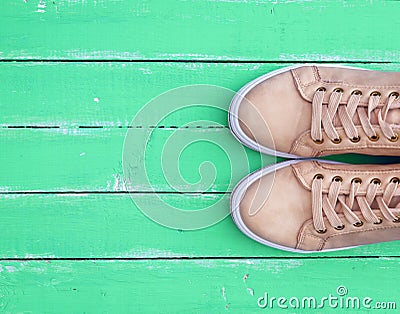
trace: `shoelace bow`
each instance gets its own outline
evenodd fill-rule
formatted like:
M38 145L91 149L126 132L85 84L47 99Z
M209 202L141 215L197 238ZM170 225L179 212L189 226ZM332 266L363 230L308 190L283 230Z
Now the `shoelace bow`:
M362 95L361 91L353 91L346 104L340 103L343 95L343 90L339 88L334 90L330 97L327 105L323 103L324 96L326 92L326 88L320 87L315 93L312 102L312 109L311 136L315 143L323 143L322 125L327 136L335 143L340 143L341 139L333 123L335 115L338 115L340 121L347 137L353 142L360 142L360 136L353 121L353 117L357 113L363 130L371 141L377 141L379 136L374 129L371 123L371 114L379 105L381 95L378 91L370 94L368 107L359 106ZM394 92L389 95L386 105L379 109L377 114L379 126L382 132L387 139L393 142L398 141L398 134L394 132L389 123L385 121L390 108L396 103L399 98L399 93Z
M345 226L337 213L341 211L347 221L357 227L363 226L363 223L357 215L352 210L354 203L358 202L362 217L368 222L376 224L380 224L383 220L375 214L371 208L371 205L375 199L384 218L390 221L396 222L400 222L400 218L394 214L395 208L389 208L389 205L400 183L400 179L396 177L392 178L383 191L378 191L381 181L375 177L369 184L365 195L358 193L362 182L360 178L354 178L351 182L350 191L349 195L345 195L339 192L344 180L338 176L334 177L327 193L323 193L323 180L324 178L322 174L316 174L311 185L312 195L312 209L313 223L315 228L319 233L323 233L327 231L324 221L324 213L329 223L337 230L342 230ZM337 212L336 208L340 209Z

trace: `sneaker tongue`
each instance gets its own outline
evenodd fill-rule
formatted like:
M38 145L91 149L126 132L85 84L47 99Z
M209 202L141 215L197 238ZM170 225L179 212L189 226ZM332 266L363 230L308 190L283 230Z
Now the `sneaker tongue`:
M391 210L395 216L400 216L400 203L398 203L395 208L392 208Z
M399 107L400 109L400 104L398 103L396 103L396 107L394 107L392 106L388 113L386 118L386 122L391 123L389 124L394 124L399 125L400 123L400 112Z
M399 109L400 107L400 101L396 102L395 102L391 105L391 109Z
M391 107L388 113L385 121L389 123L389 124L400 125L400 102L395 102ZM371 111L371 117L370 121L373 126L377 126L379 124L378 121L378 109ZM356 126L360 126L362 124L361 123L357 114L356 113L353 117L353 122ZM334 126L338 127L342 126L342 124L338 116L339 115L335 115L334 122Z
M389 123L390 124L400 125L400 103L395 103L397 104L393 104L387 114L385 121ZM370 120L372 125L378 125L378 114L379 110L377 109L373 111L372 111ZM355 115L353 121L356 125L360 125L361 123L357 115Z
M389 205L395 213L400 215L400 193L398 192L400 189L397 189L393 198Z

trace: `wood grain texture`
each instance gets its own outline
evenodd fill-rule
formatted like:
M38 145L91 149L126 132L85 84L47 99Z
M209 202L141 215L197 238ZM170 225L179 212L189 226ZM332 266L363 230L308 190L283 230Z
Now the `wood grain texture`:
M79 128L61 129L44 128L40 129L0 128L0 161L1 165L0 180L0 192L114 192L134 191L183 192L230 192L243 177L253 171L281 160L273 156L263 155L242 146L226 128L162 129L130 129L132 136L128 142L130 154L126 166L131 183L128 188L124 182L123 159L124 140L128 129L118 128L83 129ZM344 155L329 158L345 162L360 163L387 163L400 161L398 157L373 157L357 155ZM150 140L144 144L139 144L139 139L146 136Z
M277 160L243 148L232 136L227 127L228 97L222 110L197 107L178 111L164 119L158 128L154 128L154 117L162 108L162 102L129 129L133 117L153 98L176 87L194 84L211 84L236 91L247 82L267 72L298 62L337 62L374 69L400 71L398 2L392 1L366 1L172 0L159 1L137 0L2 0L0 7L0 313L185 313L258 312L257 299L266 292L275 297L310 296L319 298L337 294L337 288L344 285L348 290L347 296L369 297L374 301L399 301L397 286L400 242L383 243L337 252L302 255L280 251L259 244L242 234L229 217L207 228L195 231L172 230L153 222L139 210L144 205L162 212L168 205L191 212L214 204L216 210L228 214L231 187L248 173ZM133 131L131 166L133 199L126 191L121 155L127 130ZM337 160L356 163L398 162L399 158L376 158L349 155L332 157ZM286 312L307 313L320 311L307 309L287 309ZM325 305L324 312L352 312L348 309L331 309ZM151 134L146 148L138 144L140 139ZM281 312L275 304L274 309L264 309L269 312ZM397 310L379 310L388 314ZM366 308L352 311L367 312ZM162 156L167 156L162 167Z
M252 257L308 258L341 256L345 257L368 256L399 256L400 242L381 243L343 251L313 254L301 254L291 253L267 247L252 240L240 232L229 216L220 222L200 230L186 231L170 229L154 222L145 216L140 209L148 213L148 209L163 211L167 204L186 211L200 210L212 205L216 206L217 211L229 213L229 195L203 194L135 194L132 200L128 194L99 193L72 194L0 194L0 230L2 230L2 240L0 244L0 258L19 258L23 259L40 258L118 258L122 259L175 258L217 257L221 258ZM139 209L136 204L141 204Z
M108 62L96 63L58 63L26 62L18 63L0 63L0 79L3 83L0 93L0 126L55 126L66 127L87 126L128 127L135 115L152 99L172 89L192 84L208 84L238 90L243 83L277 67L279 65L245 64L166 63L112 63ZM178 111L163 121L162 125L171 126L181 126L190 122L208 119L227 127L227 111L231 99L226 99L225 111L197 107ZM136 122L135 126L148 127L150 123L145 120ZM24 111L18 110L23 105ZM155 107L153 113L160 109ZM201 126L206 124L199 122Z
M377 302L395 302L397 306L395 310L376 310L377 312L397 313L400 294L398 289L381 289L377 287L395 287L398 279L392 275L398 271L399 263L397 259L366 259L325 259L303 260L296 259L286 260L279 259L199 260L94 261L2 261L0 271L1 289L0 309L5 313L134 313L202 313L206 312L219 313L227 311L237 313L260 312L256 300L268 293L269 297L296 297L300 299L300 306L303 297L313 297L318 300L318 305L324 305L321 309L308 308L306 302L303 308L279 309L275 300L273 308L264 308L266 312L284 312L307 313L322 311L326 313L365 313L369 311L364 307L354 309L347 300L348 297L371 298L370 306L374 307ZM336 308L329 307L329 302L320 303L322 297L339 297ZM339 286L348 291L342 299L337 291Z
M183 63L161 62L78 62L74 63L60 62L0 62L0 126L43 126L76 127L82 126L101 127L126 127L130 125L135 115L154 98L174 88L194 84L209 84L236 91L249 81L268 72L291 65L291 63L221 63L187 62ZM160 125L167 126L181 126L195 122L202 126L209 126L212 122L206 123L201 120L208 120L227 127L227 112L231 99L227 97L224 110L217 110L199 106L188 109L178 110L164 119ZM348 65L386 71L400 71L400 64L361 64L343 63ZM136 122L134 126L150 127L151 116ZM156 106L152 109L155 114L160 108ZM162 102L157 105L162 106Z
M110 191L114 192L126 191L122 166L123 145L127 129L116 128L112 129L9 129L0 129L0 161L2 170L0 174L0 191L7 192L42 191L52 192L61 191ZM192 129L130 129L139 139L152 130L147 147L136 144L133 138L129 145L133 146L131 151L133 155L129 158L132 179L131 190L138 191L178 191L183 192L230 191L237 182L248 173L275 161L273 156L262 156L258 153L249 149L245 149L233 137L228 129ZM177 146L167 143L174 136L179 137ZM176 159L167 158L162 165L162 158L172 153ZM173 173L166 178L163 175L168 171ZM209 162L207 166L201 165L205 162ZM147 173L142 171L145 166ZM237 166L233 170L230 166Z
M261 0L243 1L208 0L194 1L166 1L122 0L116 1L48 0L24 1L2 0L0 14L0 58L5 59L33 59L70 60L82 59L99 60L111 59L124 60L147 60L151 59L168 60L218 60L319 61L323 60L348 61L397 61L399 57L399 35L393 31L399 28L399 21L394 14L398 8L396 1L375 2L360 0L350 2L344 1L275 1Z

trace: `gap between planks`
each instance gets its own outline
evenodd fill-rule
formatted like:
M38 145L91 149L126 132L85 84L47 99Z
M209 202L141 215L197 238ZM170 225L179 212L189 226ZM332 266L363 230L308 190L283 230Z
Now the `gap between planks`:
M94 194L111 194L115 195L134 194L140 195L141 194L166 194L191 195L195 196L202 195L230 195L232 191L209 191L205 192L191 191L184 192L170 191L128 191L130 190L122 191L102 191L82 190L76 191L72 190L68 191L43 191L37 190L33 191L25 190L20 191L0 191L0 195L22 195L20 194L26 195L51 194L58 195L56 194L67 195L71 195Z
M62 258L53 258L49 257L43 258L36 257L28 258L0 258L0 262L3 261L11 261L15 262L24 261L131 261L154 260L158 261L179 260L251 260L303 260L328 259L339 259L343 260L348 259L379 259L400 258L400 255L381 256L377 255L364 256L360 255L348 256L322 256L324 255L312 256L308 255L304 256L301 255L297 257L289 256L249 257L242 257L238 256L234 257L230 256L214 256L174 257L129 257L125 258L121 257L84 257Z
M28 125L27 126L21 125L3 125L5 126L0 126L0 128L9 129L63 129L67 128L80 129L108 129L112 128L125 129L140 129L144 128L155 129L164 129L168 130L175 129L229 129L228 125L224 126L217 126L213 125L207 126L178 126L174 125L170 126L166 125L160 125L154 126L156 125L145 126L141 125L135 126L137 125L131 126L86 126L84 125L68 127L62 126L48 126L42 125L44 126Z
M0 59L0 63L15 62L35 62L39 63L43 62L54 63L101 63L105 62L116 63L200 63L219 64L217 63L225 64L234 63L249 64L253 63L270 64L289 64L287 63L296 64L308 63L317 64L342 64L346 63L359 64L396 64L399 62L385 61L373 61L351 60L324 60L316 61L309 59L287 61L289 60L234 60L236 59L222 60L194 59L195 60L187 59L113 59L97 59L93 60L83 59L73 59L75 60L67 59Z

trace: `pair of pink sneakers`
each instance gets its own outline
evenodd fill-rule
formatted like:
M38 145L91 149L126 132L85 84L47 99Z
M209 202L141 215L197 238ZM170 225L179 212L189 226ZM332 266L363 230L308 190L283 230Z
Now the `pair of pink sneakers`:
M346 164L315 159L324 155L353 153L375 155L398 156L400 152L400 73L373 71L340 66L300 65L274 71L258 78L244 86L232 101L229 114L229 125L234 136L243 144L262 153L291 159L257 171L242 179L231 195L231 210L232 216L239 229L253 239L268 246L295 252L308 252L336 250L374 243L400 239L400 164L382 165L364 165Z

